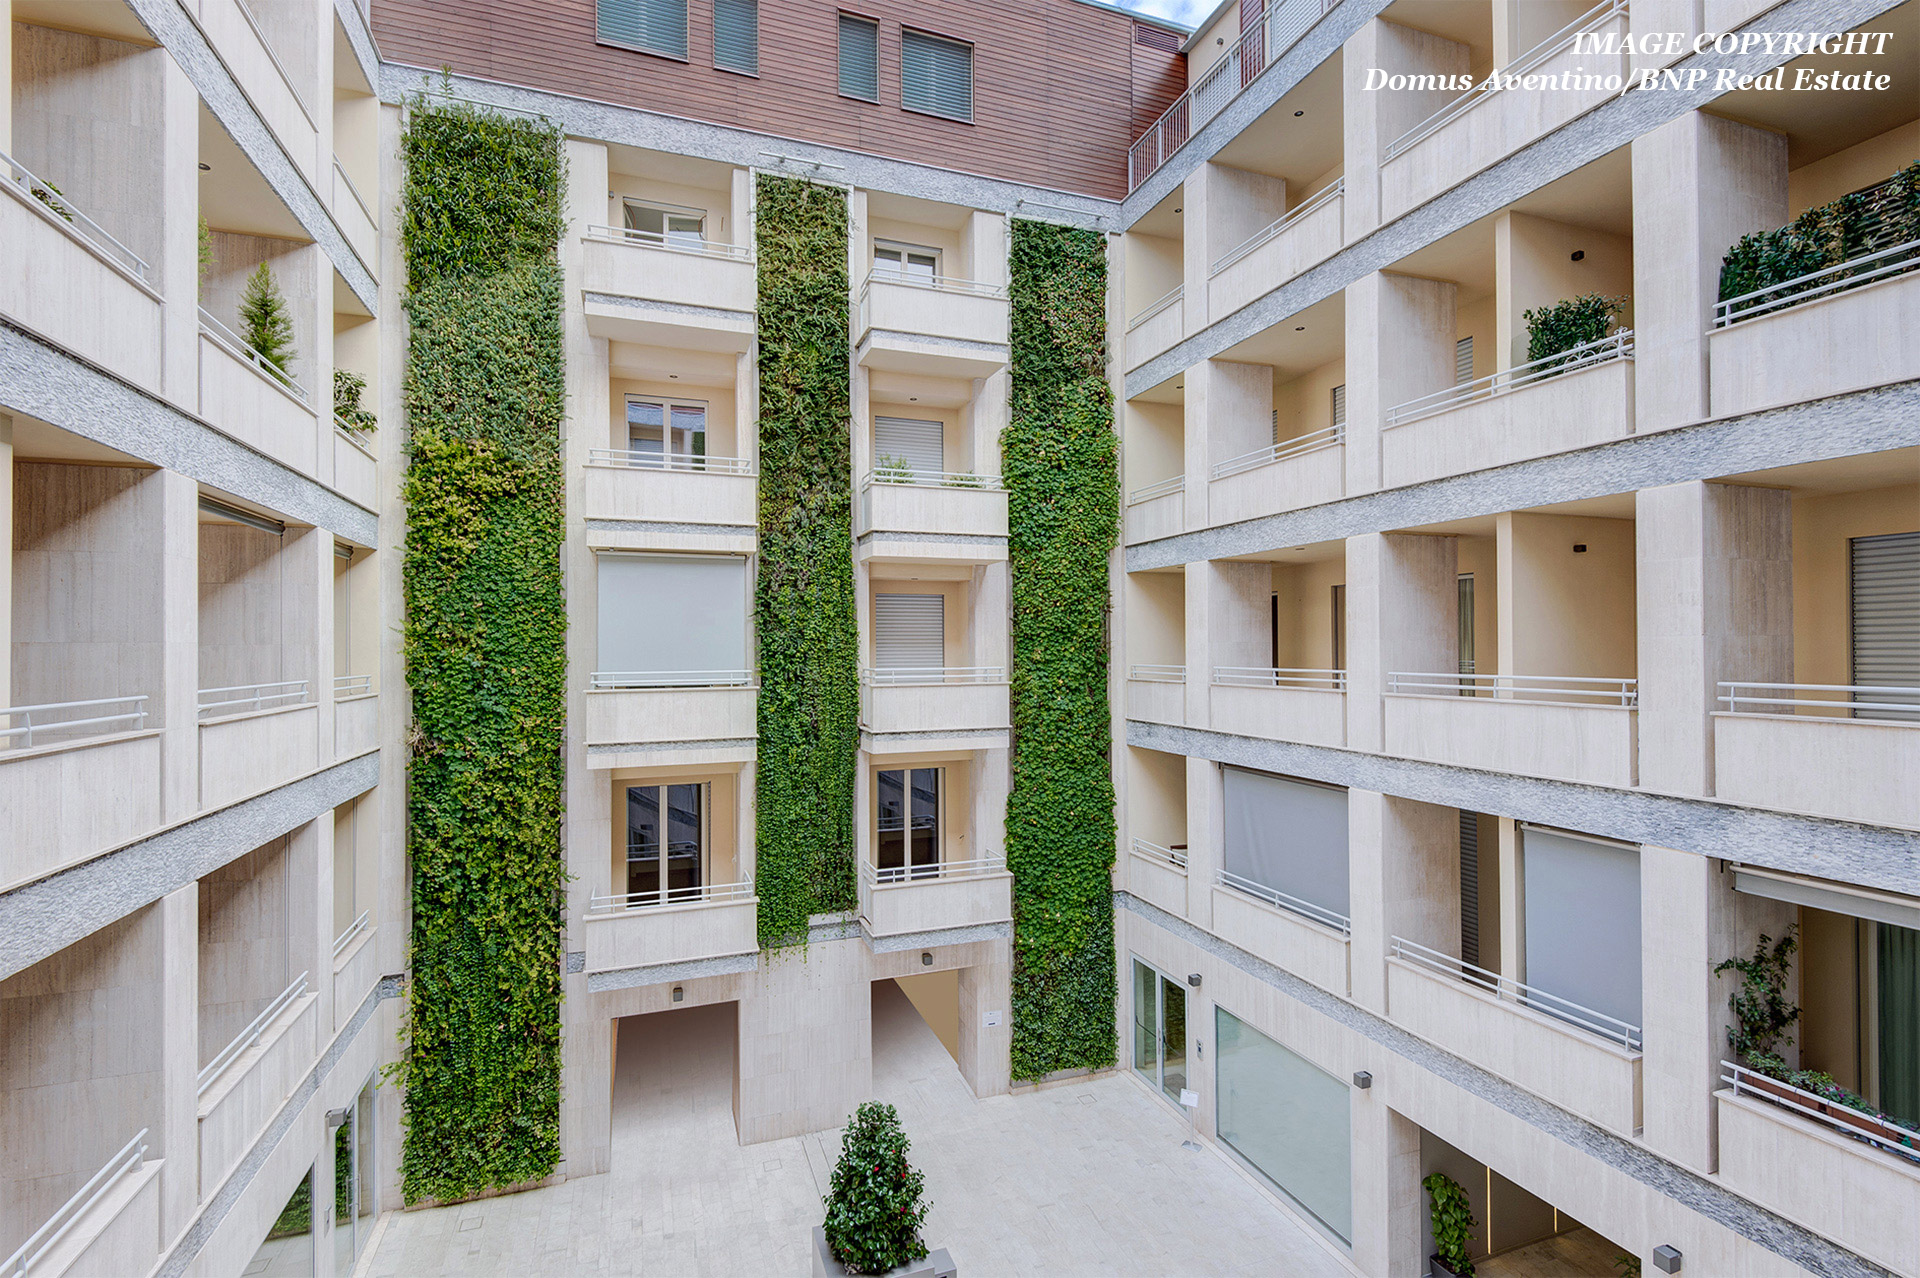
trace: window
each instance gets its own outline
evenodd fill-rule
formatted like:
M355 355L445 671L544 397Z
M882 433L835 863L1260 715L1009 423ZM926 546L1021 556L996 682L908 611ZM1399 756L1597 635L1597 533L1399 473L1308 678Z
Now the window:
M1186 1052L1185 986L1137 959L1133 959L1134 1068L1151 1084L1163 1091L1169 1099L1179 1104L1180 1092L1188 1087Z
M878 416L874 420L874 469L884 479L894 482L912 482L923 476L938 476L944 472L944 426L938 421Z
M874 275L878 278L910 283L932 284L940 275L940 249L883 241L877 241L874 250Z
M1524 981L1544 993L1636 1028L1641 1024L1641 897L1638 853L1636 849L1525 825L1521 835ZM1605 1037L1619 1039L1619 1026L1577 1012L1552 999L1535 1000L1535 1009L1579 1024Z
M703 402L628 396L626 401L627 443L630 464L657 469L703 469L706 452L705 428L706 406Z
M873 102L878 102L877 22L842 13L839 17L839 93L843 96Z
M1230 886L1326 925L1344 927L1349 913L1347 799L1346 790L1233 767L1224 768L1224 869Z
M706 850L707 786L704 782L626 786L627 832L626 857L626 891L629 907L665 904L697 897L703 887Z
M649 554L602 552L598 557L598 648L594 679L597 687L688 687L740 685L749 682L751 663L748 647L749 560L737 556Z
M940 800L943 769L935 768L880 770L876 775L876 862L881 882L937 875L940 858Z
M1457 667L1459 675L1472 676L1476 671L1475 587L1473 573L1457 575ZM1476 687L1472 681L1462 681L1462 695L1473 695Z
M902 32L902 103L906 109L971 123L973 118L973 47L968 44L911 30Z
M714 38L713 58L715 68L751 75L758 75L758 0L714 0Z
M600 42L619 45L685 61L688 54L687 0L597 0L597 38Z
M701 248L704 243L705 210L627 199L623 203L623 225L627 237L670 247Z
M926 672L936 678L944 665L944 596L939 594L889 594L873 595L875 667L884 670Z
M1350 1118L1351 1094L1348 1086L1217 1005L1215 1009L1216 1127L1218 1138L1345 1244L1352 1232Z

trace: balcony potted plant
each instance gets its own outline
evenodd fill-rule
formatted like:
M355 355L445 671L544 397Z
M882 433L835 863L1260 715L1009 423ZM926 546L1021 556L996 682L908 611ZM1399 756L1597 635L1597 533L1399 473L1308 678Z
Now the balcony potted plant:
M1445 1174L1436 1172L1424 1177L1422 1184L1429 1194L1431 1207L1431 1230L1436 1251L1430 1258L1431 1272L1435 1275L1445 1274L1458 1278L1472 1278L1474 1267L1467 1253L1468 1240L1477 1223L1470 1211L1466 1190Z
M835 1278L849 1274L888 1275L892 1278L947 1278L954 1270L945 1250L930 1253L918 1233L930 1206L921 1198L925 1177L908 1162L909 1143L893 1105L877 1102L861 1103L844 1130L842 1154L832 1174L823 1225L814 1229L815 1278Z

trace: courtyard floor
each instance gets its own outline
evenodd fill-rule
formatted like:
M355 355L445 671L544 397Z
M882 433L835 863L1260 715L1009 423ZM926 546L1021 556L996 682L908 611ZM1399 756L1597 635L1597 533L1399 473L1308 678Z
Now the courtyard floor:
M1187 1126L1173 1109L1127 1077L1107 1076L1022 1095L975 1101L952 1059L897 986L889 981L875 985L873 1091L899 1109L932 1207L923 1233L930 1246L947 1248L963 1278L1009 1275L1134 1275L1285 1274L1293 1278L1345 1278L1353 1272L1219 1152L1181 1148ZM450 1208L390 1214L358 1272L365 1278L508 1275L806 1275L811 1271L810 1236L839 1146L838 1131L740 1147L731 1118L732 1006L675 1012L674 1031L623 1044L616 1065L612 1173Z

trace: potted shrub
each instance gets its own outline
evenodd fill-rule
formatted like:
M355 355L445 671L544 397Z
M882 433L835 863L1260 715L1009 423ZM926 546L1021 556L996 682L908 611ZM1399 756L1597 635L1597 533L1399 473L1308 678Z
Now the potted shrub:
M922 1196L924 1177L908 1162L909 1143L893 1105L877 1102L861 1103L843 1131L843 1150L831 1178L824 1223L816 1231L816 1274L889 1274L952 1273L944 1251L930 1258L919 1231L929 1208Z
M1456 1278L1472 1278L1474 1267L1467 1253L1468 1240L1478 1221L1471 1215L1466 1191L1450 1177L1436 1172L1425 1177L1422 1182L1431 1199L1431 1229L1437 1251L1429 1258L1433 1272L1452 1275Z

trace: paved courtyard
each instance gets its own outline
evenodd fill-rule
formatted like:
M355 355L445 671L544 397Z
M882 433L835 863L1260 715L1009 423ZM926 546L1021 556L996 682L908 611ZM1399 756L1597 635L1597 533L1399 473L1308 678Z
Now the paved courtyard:
M932 1203L924 1237L950 1251L963 1278L1003 1275L1130 1275L1285 1274L1293 1278L1345 1278L1351 1271L1216 1151L1182 1149L1186 1126L1174 1111L1127 1078L1110 1076L1021 1096L975 1101L939 1040L891 981L874 987L874 1093L899 1108ZM807 1275L811 1234L840 1141L837 1131L740 1148L731 1119L731 1006L674 1012L674 1032L622 1044L616 1071L612 1173L447 1209L390 1214L361 1273L376 1278L429 1278L436 1275Z

